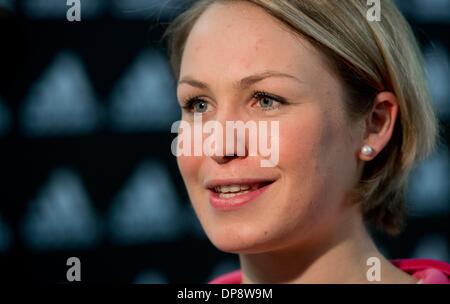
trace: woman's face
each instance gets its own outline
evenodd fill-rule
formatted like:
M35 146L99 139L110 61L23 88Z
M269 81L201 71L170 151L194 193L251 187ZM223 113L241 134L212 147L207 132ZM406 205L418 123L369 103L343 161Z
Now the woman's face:
M275 167L260 167L261 156L220 157L200 156L178 156L178 164L195 211L207 235L214 245L224 251L238 253L254 253L268 251L308 241L337 232L347 217L349 208L348 193L356 184L358 177L357 153L361 144L362 135L359 126L349 124L344 108L342 87L339 82L324 64L322 58L308 42L292 33L275 19L256 6L248 3L239 2L230 4L213 4L197 21L187 41L181 64L180 80L192 79L206 84L207 88L196 85L189 81L178 84L177 96L183 107L185 99L197 96L202 99L193 103L192 111L183 109L183 120L193 124L193 112L202 112L203 122L215 120L225 124L225 121L279 121L279 160ZM241 79L268 71L287 74L293 77L277 76L269 77L242 87L234 85ZM211 189L213 185L225 185L240 184L245 188L250 186L250 192L234 196L218 194L217 191L232 191L226 187ZM239 195L243 195L245 204L227 209L218 209L210 202L216 198L223 204L241 202ZM283 100L267 98L258 99L253 96L255 91L263 91Z

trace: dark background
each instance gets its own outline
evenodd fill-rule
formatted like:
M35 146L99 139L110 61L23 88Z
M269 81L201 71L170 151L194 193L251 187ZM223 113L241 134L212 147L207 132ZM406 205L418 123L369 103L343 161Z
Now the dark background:
M174 82L171 76L161 36L168 23L187 6L186 1L177 0L81 0L81 22L69 22L66 18L66 0L0 0L0 280L26 282L66 282L66 260L73 256L81 258L82 282L97 283L200 283L239 266L236 255L221 253L207 240L191 208L169 146L176 134L170 133L170 126L179 116L176 100ZM442 129L442 143L436 153L415 169L410 181L408 200L410 214L406 231L397 239L375 234L378 245L389 258L428 257L450 262L450 154L448 150L450 123L450 0L396 1L413 26L425 54L427 71Z

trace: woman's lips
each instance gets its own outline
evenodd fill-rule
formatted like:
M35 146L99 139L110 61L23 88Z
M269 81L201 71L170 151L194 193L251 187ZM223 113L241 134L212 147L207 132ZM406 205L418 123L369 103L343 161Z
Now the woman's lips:
M211 205L216 209L224 211L230 211L241 207L253 201L269 188L273 181L251 181L247 180L245 181L231 181L211 182L208 187L209 191L209 200Z

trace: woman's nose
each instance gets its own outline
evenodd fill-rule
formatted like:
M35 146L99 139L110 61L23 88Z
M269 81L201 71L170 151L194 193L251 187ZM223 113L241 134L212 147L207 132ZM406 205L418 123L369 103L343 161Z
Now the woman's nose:
M223 155L225 156L215 155L211 156L211 157L216 163L220 165L225 164L235 159L240 157L235 154L232 155Z
M238 158L246 158L248 155L248 140L245 127L247 122L242 121L243 117L233 112L227 112L217 116L216 115L217 123L221 125L221 134L215 133L216 138L215 138L218 144L215 148L215 150L210 157L218 164L224 164Z

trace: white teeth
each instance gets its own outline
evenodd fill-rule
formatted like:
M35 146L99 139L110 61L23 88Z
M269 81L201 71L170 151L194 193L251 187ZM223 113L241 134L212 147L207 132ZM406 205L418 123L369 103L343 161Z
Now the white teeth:
M251 187L248 185L228 185L226 186L218 186L214 188L216 192L221 193L236 193L248 190Z
M244 194L250 192L248 191L242 191L244 192L234 193L220 193L219 196L221 198L230 198L234 197L238 195Z
M231 185L233 186L229 186L228 192L239 192L241 189L239 185Z

